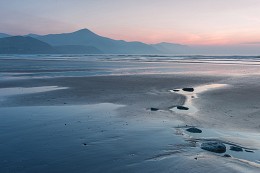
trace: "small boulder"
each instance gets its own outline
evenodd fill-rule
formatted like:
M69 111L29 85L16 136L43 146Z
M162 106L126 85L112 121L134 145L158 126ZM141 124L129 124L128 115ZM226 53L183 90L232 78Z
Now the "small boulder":
M250 150L245 150L245 151L250 153L254 153L254 151Z
M184 106L177 106L177 109L182 110L189 110L189 108Z
M153 108L153 107L149 109L152 111L158 111L160 109L157 108Z
M240 152L242 152L244 150L240 147L236 146L230 146L230 150Z
M191 127L193 128L189 128L185 130L191 133L202 133L202 130L201 130L197 128Z
M226 147L223 143L219 142L206 142L201 144L201 149L203 149L211 152L220 153L225 153L226 151Z
M228 154L224 154L223 157L227 157L228 158L232 156Z
M188 92L193 92L194 90L194 88L184 88L181 90Z

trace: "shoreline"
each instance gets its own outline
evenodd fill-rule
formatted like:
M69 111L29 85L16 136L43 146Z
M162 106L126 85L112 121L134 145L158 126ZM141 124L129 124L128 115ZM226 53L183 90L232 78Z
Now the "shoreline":
M63 116L73 118L71 115L78 112L82 112L85 106L92 110L92 106L96 107L101 110L84 117L76 118L75 122L84 122L85 127L89 127L92 119L99 118L95 122L96 127L99 127L97 135L101 137L89 142L87 137L83 138L87 140L76 144L89 147L93 146L98 147L99 143L106 146L110 146L111 141L123 140L124 142L119 144L128 147L128 143L134 144L139 143L141 139L146 140L139 144L143 151L146 149L141 147L159 147L149 154L147 152L143 159L137 152L132 153L127 150L133 158L138 156L140 162L136 163L137 168L147 164L154 164L158 165L158 171L166 166L175 167L167 161L171 161L175 164L182 162L180 172L189 171L184 166L189 167L192 165L197 171L202 170L201 166L208 164L203 171L208 171L219 166L218 170L221 172L237 172L237 168L242 172L248 171L255 172L259 167L258 163L252 163L249 158L248 162L239 159L244 158L248 158L252 153L243 152L243 156L238 153L227 152L235 157L231 158L225 158L220 154L211 153L200 149L200 144L209 138L214 141L220 141L229 147L230 141L235 145L254 152L254 156L259 154L259 150L254 151L255 145L258 150L259 140L255 140L251 147L245 141L252 137L251 135L259 133L259 116L257 116L260 110L258 106L260 89L258 81L259 76L247 76L239 77L203 75L196 74L192 75L185 74L163 75L151 75L105 76L51 78L14 80L0 81L1 88L25 87L29 92L30 88L36 87L49 87L50 91L13 95L0 102L0 110L8 112L16 109L29 120L31 119L30 114L26 115L26 111L41 117L42 113L37 111L37 109L42 110L49 117L47 123L52 122L57 115L61 121ZM174 112L169 110L172 106L179 105L184 105L187 100L185 95L170 92L171 89L190 87L196 88L201 86L220 83L229 85L231 87L227 87L204 91L196 95L192 100L192 105L196 107L198 111L191 114ZM112 112L115 116L104 117L104 122L109 121L107 125L103 127L103 119L93 116L105 113L108 104L123 105ZM186 127L196 127L203 130L202 136L196 135L186 132ZM243 133L248 139L238 136L237 140L230 138L236 134ZM74 110L69 116L63 109L69 110L70 108ZM76 135L79 129L76 125L73 129ZM149 138L151 145L143 145ZM56 112L53 118L48 113ZM72 122L62 122L66 126ZM101 136L109 132L109 136L103 137ZM229 167L223 166L227 163L233 166ZM119 137L111 138L111 136L115 136L120 133ZM86 131L84 126L80 127L81 130ZM39 129L43 129L44 125L41 125ZM99 148L103 152L109 151ZM120 128L116 125L119 121ZM150 136L147 140L144 136ZM102 158L102 152L98 154ZM157 141L159 137L162 142ZM134 165L133 170L137 171ZM155 111L150 110L155 107ZM57 128L53 123L53 128ZM128 138L124 139L125 134ZM77 137L73 140L78 141ZM129 141L129 139L134 140L138 141ZM23 122L23 116L20 121ZM139 137L139 133L143 135Z

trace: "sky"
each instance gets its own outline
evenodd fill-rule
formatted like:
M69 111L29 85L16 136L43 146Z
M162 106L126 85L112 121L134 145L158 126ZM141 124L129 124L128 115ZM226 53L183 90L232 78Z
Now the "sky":
M63 33L75 31L83 28L87 28L100 35L115 39L131 41L141 41L147 43L169 42L176 43L194 45L211 45L244 44L259 44L260 40L260 0L0 0L0 33L5 33L19 35L34 33L38 34Z

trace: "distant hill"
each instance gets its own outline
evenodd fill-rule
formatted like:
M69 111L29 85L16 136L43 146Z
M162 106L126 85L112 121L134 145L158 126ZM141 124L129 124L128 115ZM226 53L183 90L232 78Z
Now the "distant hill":
M10 37L0 38L0 54L48 54L57 53L57 52L53 47L48 44L36 39L35 39L31 37L17 36L14 36Z
M0 38L10 37L10 35L2 33L0 33Z
M183 54L188 53L186 54L190 53L190 49L191 49L189 46L185 45L170 43L163 42L161 43L155 44L151 44L151 46L152 46L158 50L165 53L172 54Z
M162 53L152 46L141 42L128 42L121 40L115 40L108 38L100 36L87 29L83 29L78 31L70 33L56 34L49 34L49 35L34 37L49 44L53 46L75 45L87 46L91 46L95 47L105 53L118 54L155 54Z
M29 35L25 35L23 36L29 37L36 38L40 36L41 35L33 34L27 34Z
M54 47L59 53L66 54L102 54L104 53L100 50L92 46L88 46L74 45L65 45L63 46L54 46Z
M13 47L12 51L11 50L10 45L7 51L2 48L1 52L13 52L15 53L20 51L29 53L34 54L38 52L47 52L66 54L120 54L188 54L192 52L189 46L171 43L164 43L166 42L155 44L147 44L140 42L129 42L122 40L116 40L101 36L98 35L91 31L87 29L82 29L71 33L53 34L45 35L29 34L24 36L24 38L29 38L36 39L42 43L47 43L44 48L40 51L40 48L37 52L32 46L30 50L28 45L24 42L23 45L23 50L21 47L22 45L20 45L19 49ZM10 35L6 34L0 34L0 38L12 37ZM10 41L17 41L13 39L8 42L9 45L15 44ZM44 50L48 44L49 49ZM31 45L29 39L27 43ZM21 37L19 41L21 42ZM19 42L15 45L17 46Z

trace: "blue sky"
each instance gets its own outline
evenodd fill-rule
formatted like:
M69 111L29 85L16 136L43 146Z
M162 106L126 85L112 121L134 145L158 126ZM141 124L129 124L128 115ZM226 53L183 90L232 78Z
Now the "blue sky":
M12 34L24 34L33 33L42 34L68 32L74 31L83 28L87 28L101 35L117 39L122 39L130 41L138 40L148 43L155 43L163 41L187 44L217 45L234 44L249 42L260 42L260 0L0 0L0 32Z

